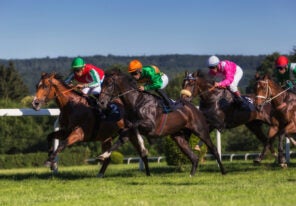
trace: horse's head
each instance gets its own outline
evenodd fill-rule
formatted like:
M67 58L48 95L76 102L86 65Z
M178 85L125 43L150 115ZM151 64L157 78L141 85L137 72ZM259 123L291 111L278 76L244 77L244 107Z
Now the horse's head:
M264 75L263 77L256 77L255 95L256 95L255 101L255 105L258 107L260 107L269 102L282 90L280 86L275 83L268 75Z
M205 75L199 70L197 72L191 73L185 72L185 76L182 83L181 98L187 101L191 101L193 97L197 97L195 96L200 95L204 92L206 92L212 87L209 82L205 79Z
M186 101L191 101L193 97L192 95L194 91L196 78L192 76L194 75L193 74L186 71L185 74L185 76L182 83L182 89L180 93L182 99Z
M122 99L123 98L131 92L137 89L135 80L128 74L124 73L118 69L114 69L112 70L106 71L100 95L98 99L99 99L98 103L102 109L106 109L109 102L113 101L113 100L118 98Z
M33 109L38 110L40 110L41 106L49 101L49 100L54 98L55 96L54 88L53 86L52 79L54 78L55 74L53 73L51 74L43 73L42 72L40 81L37 83L36 87L36 91L35 96L33 100L32 105Z

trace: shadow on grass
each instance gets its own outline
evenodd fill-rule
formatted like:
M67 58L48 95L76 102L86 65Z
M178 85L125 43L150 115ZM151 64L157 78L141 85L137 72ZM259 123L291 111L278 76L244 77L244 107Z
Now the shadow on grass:
M20 181L28 179L39 179L46 180L50 179L71 180L76 180L90 178L97 178L98 169L97 168L85 170L76 169L75 171L64 170L60 167L59 173L55 174L50 171L46 172L32 172L32 171L17 173L18 172L13 173L9 172L6 174L0 174L0 180L9 180ZM223 162L227 174L236 173L247 173L252 171L256 171L260 170L265 171L279 171L283 170L278 164L274 163L262 163L258 165L254 165L252 162L244 161L237 162ZM146 176L145 170L141 171L137 168L127 168L127 165L122 168L108 168L105 174L105 178L128 178L141 177ZM191 165L185 165L181 167L171 166L163 165L165 166L156 166L150 167L150 172L152 176L156 176L169 175L176 173L183 173L189 176ZM195 176L199 176L199 173L217 173L217 175L221 175L220 170L217 163L211 160L211 162L199 165L197 172ZM288 167L292 168L296 168L296 163L290 163ZM296 182L296 179L289 179L288 181L292 182ZM189 183L183 183L186 184L191 184Z

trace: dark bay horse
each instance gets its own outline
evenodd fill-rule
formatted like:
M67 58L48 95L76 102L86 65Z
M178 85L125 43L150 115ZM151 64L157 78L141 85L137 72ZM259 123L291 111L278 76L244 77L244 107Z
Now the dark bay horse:
M255 93L256 91L256 97L255 104L260 107L264 107L264 105L269 104L273 107L276 112L277 118L280 124L281 130L290 140L293 145L296 145L296 141L292 138L296 133L296 94L288 91L292 88L284 89L267 75L257 78ZM280 147L282 153L282 147L283 149L282 141L280 141Z
M64 83L60 75L53 73L51 74L43 73L40 80L36 86L36 93L32 105L35 110L39 110L43 104L47 104L45 103L54 98L60 110L59 122L61 130L50 133L47 138L49 149L48 154L49 156L47 162L51 167L56 164L55 160L58 153L62 151L64 148L77 142L97 141L101 142L102 151L106 151L110 149L112 145L112 137L115 137L120 130L124 128L124 123L122 118L120 116L117 120L107 118L102 120L100 117L101 114L96 105L93 105L90 98L79 92L74 90L75 88L69 86ZM131 138L132 143L139 153L145 165L146 174L150 176L147 155L142 154L140 145L136 141L132 141L136 138ZM110 161L110 157L104 160L98 175L100 177L104 176L105 171ZM61 142L55 152L51 146L53 139L59 139ZM121 103L117 100L117 106L123 108ZM128 134L132 136L134 134Z
M182 85L181 98L191 102L193 97L200 96L200 109L205 116L209 125L211 131L215 129L222 131L225 129L229 129L234 128L240 125L244 125L263 143L264 147L262 153L253 162L260 162L266 154L268 147L273 155L277 156L272 145L273 139L278 133L278 123L269 104L267 105L260 112L245 105L245 109L233 102L233 96L228 89L224 89L214 88L213 84L213 80L209 79L204 73L199 70L195 71L197 72L191 73L186 72ZM261 127L264 122L269 126L269 138L265 135ZM254 101L255 96L248 95L249 100Z
M137 128L141 135L143 135L149 138L156 138L170 135L172 139L176 142L183 153L191 160L192 166L190 174L193 175L195 174L199 159L189 147L188 140L191 134L194 134L202 139L216 159L219 165L222 174L226 174L218 154L216 146L212 142L210 138L207 124L205 119L201 112L196 107L190 103L185 101L180 103L182 105L174 111L170 113L163 113L160 102L158 97L150 93L144 92L138 90L136 81L130 75L119 70L113 69L113 70L106 72L104 81L102 85L102 90L99 97L99 103L103 109L114 98L120 98L123 103L126 112L125 115L125 119L130 129Z

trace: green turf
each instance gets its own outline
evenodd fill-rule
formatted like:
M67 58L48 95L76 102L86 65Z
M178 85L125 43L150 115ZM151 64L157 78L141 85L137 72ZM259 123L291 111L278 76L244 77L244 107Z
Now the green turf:
M96 165L72 167L60 167L58 175L53 176L47 168L14 169L4 170L0 170L0 205L30 206L57 205L70 206L97 205L128 205L155 205L159 206L166 205L172 206L189 205L197 205L204 206L208 205L235 206L243 205L250 206L254 205L271 206L277 205L281 206L288 205L296 205L296 163L292 162L288 169L282 169L271 162L266 161L257 167L250 161L241 161L237 160L232 162L227 161L223 162L228 173L222 177L215 161L209 161L204 164L200 165L198 173L193 177L189 177L190 166L189 165L181 170L174 167L168 166L164 163L159 164L155 163L150 163L151 171L152 176L146 177L144 173L138 170L138 164L122 165L110 165L107 171L105 178L97 178L96 176L98 169Z

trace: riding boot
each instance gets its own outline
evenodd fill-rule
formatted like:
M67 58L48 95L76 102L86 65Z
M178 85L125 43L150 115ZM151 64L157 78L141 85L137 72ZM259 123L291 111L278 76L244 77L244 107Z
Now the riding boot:
M167 95L163 90L159 89L155 91L162 97L164 101L166 106L172 111L176 110L175 109L175 107L171 100L169 99Z
M233 91L234 97L234 103L235 103L240 106L241 105L242 105L244 101L242 97L241 96L240 92L238 91L234 92Z

